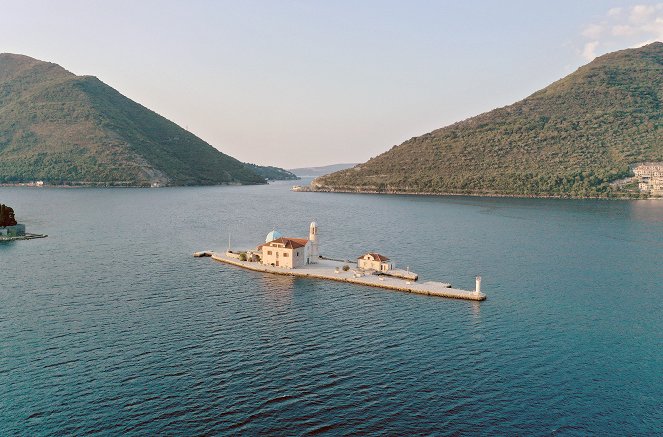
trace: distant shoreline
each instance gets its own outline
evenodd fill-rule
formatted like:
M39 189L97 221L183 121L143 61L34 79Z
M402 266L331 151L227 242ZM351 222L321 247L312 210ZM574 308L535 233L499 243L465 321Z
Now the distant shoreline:
M527 199L531 198L538 199L564 199L587 200L587 199L600 200L663 200L663 197L653 197L651 196L643 198L638 197L618 196L608 197L592 196L580 197L582 196L542 195L509 194L489 193L461 193L439 192L422 192L390 191L360 190L327 189L311 188L310 190L301 192L347 193L354 194L373 194L396 195L434 196L457 196L480 197L511 198L518 198Z
M18 187L41 188L156 188L179 187L200 187L223 186L247 186L268 185L270 181L263 183L254 183L250 184L234 183L212 184L180 185L161 185L157 186L145 185L136 185L116 183L117 184L107 183L75 183L77 182L62 184L49 184L37 185L34 183L0 183L0 187Z
M597 200L663 200L663 197L655 197L651 196L642 198L640 197L616 196L611 197L589 196L585 197L575 196L549 195L537 195L486 193L462 193L440 192L422 192L390 191L335 189L319 189L312 188L299 191L301 192L339 193L354 194L410 195L419 196L454 196L508 198L535 199L565 199L586 200L590 199ZM229 183L223 184L187 185L163 185L156 187L152 187L148 185L112 185L100 183L49 184L37 185L33 183L16 183L12 184L4 183L0 184L0 187L56 188L65 188L69 189L84 188L157 188L180 187L202 187L225 186L252 186L267 185L271 182L277 181L269 181L263 184L258 183L254 184Z

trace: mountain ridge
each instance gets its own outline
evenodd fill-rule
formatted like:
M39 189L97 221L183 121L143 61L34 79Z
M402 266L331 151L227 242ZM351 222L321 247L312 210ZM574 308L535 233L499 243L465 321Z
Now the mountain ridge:
M203 140L157 113L123 95L94 76L78 76L56 64L42 61L23 55L1 53L0 58L0 183L17 183L38 180L51 184L130 186L171 185L264 184L266 180L242 162L221 152Z
M629 164L644 161L663 161L663 118L661 112L663 97L663 43L654 43L637 49L628 49L604 55L514 104L498 108L413 138L353 168L317 178L312 184L313 188L322 191L336 191L406 193L586 197L605 197L627 195L610 183L629 175Z

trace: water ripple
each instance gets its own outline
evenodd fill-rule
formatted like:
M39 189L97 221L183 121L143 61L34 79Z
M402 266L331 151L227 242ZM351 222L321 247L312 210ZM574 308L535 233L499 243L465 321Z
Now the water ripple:
M663 229L657 213L643 214L629 203L550 202L501 199L456 199L337 195L311 195L301 205L286 188L272 185L264 187L146 190L3 190L9 204L20 204L23 215L42 215L50 238L0 247L4 267L0 298L0 435L306 434L470 435L652 435L661 433L663 388L659 374L663 366L660 285L663 281L656 255ZM422 276L451 280L469 288L474 274L483 272L490 298L481 304L439 299L316 280L262 275L190 257L192 251L226 244L226 229L235 226L238 241L261 241L263 229L253 221L264 211L277 210L284 204L292 206L292 216L283 217L283 229L294 234L303 226L300 219L315 210L326 217L325 251L341 255L376 246L417 268ZM191 226L184 225L182 213L164 214L173 204L187 205ZM360 215L347 213L352 209L370 211L375 219L368 228ZM130 205L130 216L114 209L108 205ZM70 205L56 215L50 205ZM346 224L332 236L333 223Z

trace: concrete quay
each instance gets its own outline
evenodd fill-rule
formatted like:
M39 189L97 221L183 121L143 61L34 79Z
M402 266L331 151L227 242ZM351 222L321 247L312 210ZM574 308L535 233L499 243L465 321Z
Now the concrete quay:
M386 275L376 275L357 269L356 263L346 263L341 261L326 259L321 259L315 264L309 264L305 266L291 269L262 264L257 262L243 261L225 254L211 251L194 252L194 257L210 257L217 261L255 271L282 275L331 280L406 292L441 297L479 301L485 300L487 296L479 291L469 291L452 288L450 283L429 281L420 283L414 281ZM351 267L348 271L341 270L345 264Z
M5 241L29 240L34 239L45 238L49 235L43 234L24 233L26 234L22 235L16 236L0 236L0 242Z

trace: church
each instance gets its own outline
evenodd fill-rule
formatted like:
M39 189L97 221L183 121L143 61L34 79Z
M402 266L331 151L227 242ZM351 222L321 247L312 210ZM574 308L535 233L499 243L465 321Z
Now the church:
M284 237L280 232L274 230L267 235L265 239L265 243L258 246L257 250L260 255L260 262L264 265L287 268L296 268L316 263L319 257L318 242L318 232L316 222L312 222L309 227L309 239Z

